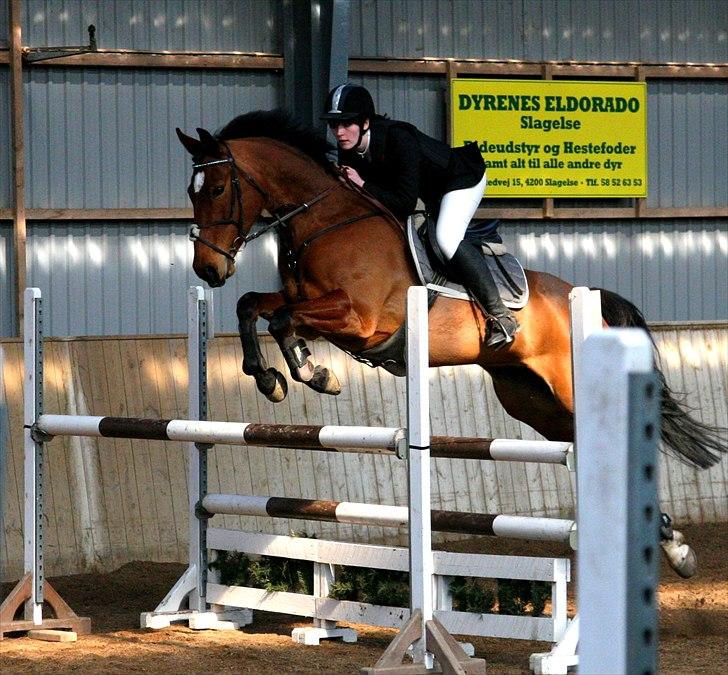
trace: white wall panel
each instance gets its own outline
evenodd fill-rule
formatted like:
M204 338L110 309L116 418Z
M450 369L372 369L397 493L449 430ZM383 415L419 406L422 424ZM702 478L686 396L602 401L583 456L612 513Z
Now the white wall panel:
M90 438L81 442L58 438L47 447L48 517L45 528L47 574L68 574L91 568L112 569L131 560L185 560L187 535L186 514L185 451L182 444ZM63 340L46 343L45 412L171 418L186 417L186 350L183 336ZM240 374L241 350L236 336L217 336L209 348L209 417L218 420L308 424L406 425L404 380L359 364L325 342L312 343L315 360L333 368L343 384L339 397L319 396L300 384L292 384L285 402L273 405L258 394L251 379ZM218 446L210 453L209 491L406 505L406 473L402 461L391 457L261 448ZM573 482L565 467L439 459L432 461L432 507L482 513L570 517L573 511ZM728 427L728 323L698 327L664 326L654 331L667 381L705 423ZM537 433L507 415L495 398L490 378L478 367L431 369L430 391L433 434L538 439ZM677 524L728 520L728 459L705 471L697 471L665 456L661 461L660 496L663 508L674 516ZM21 499L22 452L20 343L0 342L5 362L4 394L9 404L10 433L8 475L14 478L5 489L5 536L0 540L8 565L3 573L17 577L22 564ZM251 527L258 531L289 534L290 530L356 541L404 542L407 533L393 529L259 518L223 517L224 527ZM283 370L283 360L271 338L263 339L264 350L270 363ZM85 473L89 485L76 484L72 477ZM92 514L93 523L83 521L82 513Z

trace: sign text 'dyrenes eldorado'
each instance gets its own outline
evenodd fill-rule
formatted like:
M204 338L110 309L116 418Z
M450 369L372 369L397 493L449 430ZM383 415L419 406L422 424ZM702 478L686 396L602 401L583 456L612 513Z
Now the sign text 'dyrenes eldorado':
M483 80L454 78L451 90L452 145L457 146L469 142L477 143L486 163L488 182L486 192L488 197L645 197L647 189L646 104L646 83Z

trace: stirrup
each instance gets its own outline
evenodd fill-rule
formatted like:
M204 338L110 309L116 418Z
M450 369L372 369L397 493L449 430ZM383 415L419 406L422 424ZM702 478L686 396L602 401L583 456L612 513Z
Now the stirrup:
M486 341L486 347L492 347L499 348L512 342L516 333L522 328L513 314L505 314L507 315L497 316L492 315L488 318L491 323L491 328L490 335Z

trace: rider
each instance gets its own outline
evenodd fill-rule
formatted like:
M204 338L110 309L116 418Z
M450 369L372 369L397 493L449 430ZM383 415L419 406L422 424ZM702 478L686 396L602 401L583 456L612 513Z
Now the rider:
M366 88L353 84L343 84L332 89L327 98L322 119L327 122L337 140L339 165L349 181L365 190L402 220L414 213L418 197L422 198L431 214L437 214L436 237L439 246L447 260L451 273L463 283L492 322L494 328L485 344L499 347L512 341L519 327L516 317L503 303L479 246L464 239L465 232L480 202L486 183L484 163L476 143L454 148L426 135L409 123L388 119L375 113L372 97Z

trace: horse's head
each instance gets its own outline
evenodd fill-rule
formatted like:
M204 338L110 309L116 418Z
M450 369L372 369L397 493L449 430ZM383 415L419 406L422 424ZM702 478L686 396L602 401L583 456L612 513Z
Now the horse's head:
M190 237L194 244L193 268L196 274L212 287L222 286L235 270L235 255L245 243L246 237L263 206L265 194L255 179L238 166L227 143L219 141L204 129L197 129L199 140L186 135L178 128L176 132L182 144L193 157L193 170L188 192L194 211L195 222L190 231Z

